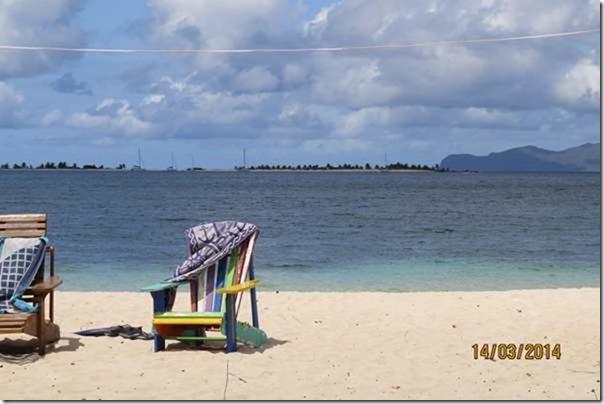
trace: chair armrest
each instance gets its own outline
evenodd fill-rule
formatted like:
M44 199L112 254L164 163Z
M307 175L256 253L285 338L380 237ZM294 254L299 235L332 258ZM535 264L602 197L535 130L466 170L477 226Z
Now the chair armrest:
M63 283L62 279L56 276L54 276L46 279L42 282L35 284L30 287L28 291L35 295L39 295L49 293Z
M48 244L47 243L46 249L46 253L49 255L50 259L50 276L54 278L55 272L54 274L55 270L54 264L55 260L55 249L54 245Z
M175 288L179 286L179 285L186 284L189 282L187 281L179 281L175 282L165 281L164 282L160 282L155 284L146 286L140 289L141 292L155 292L167 289Z
M246 282L219 289L215 292L222 294L237 294L243 291L254 288L259 282L259 279L253 279L255 280L250 280Z

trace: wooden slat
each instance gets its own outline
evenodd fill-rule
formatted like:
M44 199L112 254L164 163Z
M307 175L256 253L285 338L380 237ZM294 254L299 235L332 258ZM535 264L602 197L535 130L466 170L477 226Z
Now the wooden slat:
M41 237L46 235L47 225L47 214L14 214L12 215L0 215L0 236L5 237Z
M252 264L253 257L253 252L259 233L257 232L251 235L246 247L246 252L241 272L237 274L237 279L235 279L234 283L241 283L249 279L249 269ZM243 294L239 294L236 299L236 313L238 313L242 302Z
M13 214L11 215L0 215L0 223L17 222L28 222L32 221L37 222L47 222L47 214Z
M40 229L33 230L29 229L31 230L3 230L5 231L0 230L0 236L5 237L42 237L46 235L46 231L44 230L38 230Z
M152 323L154 325L221 325L223 320L221 316L221 318L160 318L154 317Z
M0 316L0 324L7 322L16 321L24 321L26 320L34 314L30 313L26 313L12 314L8 313L10 314L4 314Z
M20 321L4 322L0 323L0 330L6 328L13 328L20 327L22 328L25 324L27 319Z
M20 229L24 230L29 229L46 229L46 222L16 222L4 223L0 221L0 230Z
M42 282L31 286L28 290L29 291L34 294L38 294L47 293L51 291L63 283L63 282L59 277L55 276L54 277L50 277Z
M164 312L162 313L154 315L154 318L212 318L222 318L224 313L216 312Z
M15 333L19 333L23 332L27 322L31 317L36 315L33 313L29 313L27 314L6 314L0 315L0 334Z
M227 273L227 269L229 269L233 266L232 261L233 255L229 255L220 260L218 266L218 270L216 278L216 284L213 289L221 288L227 286L225 283ZM221 312L222 300L222 296L215 294L213 306L211 311Z
M216 292L219 294L237 294L246 290L250 289L254 287L259 283L259 279L254 279L256 280L250 280L243 283L238 284L223 288L217 290Z
M17 333L22 333L23 329L22 327L20 328L0 328L0 334Z

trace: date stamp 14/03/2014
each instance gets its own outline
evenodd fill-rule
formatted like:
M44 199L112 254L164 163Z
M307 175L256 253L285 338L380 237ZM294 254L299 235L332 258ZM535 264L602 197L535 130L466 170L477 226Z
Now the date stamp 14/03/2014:
M491 344L485 343L481 345L477 344L472 345L473 357L476 360L481 358L493 360L497 359L502 360L548 360L553 359L560 360L562 355L560 344L522 343L493 343Z

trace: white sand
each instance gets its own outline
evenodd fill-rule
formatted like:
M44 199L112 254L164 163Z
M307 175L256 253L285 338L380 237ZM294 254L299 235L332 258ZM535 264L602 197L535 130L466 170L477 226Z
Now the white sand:
M141 325L149 332L152 299L143 293L91 293L57 292L57 320L62 330L62 339L44 358L23 366L0 361L1 399L223 399L228 368L227 399L595 399L600 396L600 330L599 288L493 292L402 293L261 293L259 299L261 326L272 339L270 345L261 351L242 347L238 353L227 354L222 351L196 351L172 348L160 353L152 353L152 341L135 341L106 337L80 337L69 333L78 329L122 324ZM561 343L561 360L474 360L471 346L476 343ZM187 304L187 295L181 295L178 303Z

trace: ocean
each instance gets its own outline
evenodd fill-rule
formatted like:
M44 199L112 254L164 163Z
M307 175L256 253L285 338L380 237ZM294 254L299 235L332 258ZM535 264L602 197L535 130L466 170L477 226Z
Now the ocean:
M255 253L255 266L262 290L331 291L458 291L578 287L600 287L600 176L596 173L415 173L386 172L290 172L4 171L0 173L0 213L49 213L49 237L57 250L57 272L64 280L61 290L88 290L133 291L166 278L186 257L185 229L203 222L234 220L255 223L261 230Z

